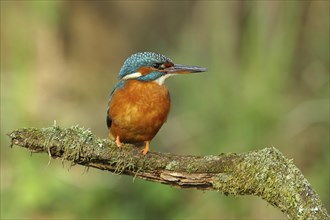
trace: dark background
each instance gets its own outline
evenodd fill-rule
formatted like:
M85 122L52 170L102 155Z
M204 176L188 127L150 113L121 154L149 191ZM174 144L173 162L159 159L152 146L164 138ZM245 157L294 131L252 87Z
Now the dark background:
M181 154L205 155L226 152L242 152L275 146L296 164L302 171L329 210L329 1L112 1L1 1L1 214L1 218L120 218L126 219L185 218L215 219L224 218L278 219L286 216L259 198L250 196L236 197L223 195L219 193L193 190L181 190L162 185L91 169L87 173L83 167L75 166L70 169L67 163L63 168L61 160L52 160L48 166L48 155L33 155L21 148L9 148L9 139L5 134L16 128L27 127L51 127L55 119L59 126L66 127L79 124L102 138L107 138L105 119L107 100L122 64L130 54L140 51L152 51L164 54L178 63L208 67L208 73L172 77L166 81L172 97L172 107L168 120L151 144L151 150Z

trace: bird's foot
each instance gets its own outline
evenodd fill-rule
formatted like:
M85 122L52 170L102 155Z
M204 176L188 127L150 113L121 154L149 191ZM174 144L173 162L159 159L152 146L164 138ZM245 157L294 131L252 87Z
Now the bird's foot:
M120 138L118 135L116 138L116 144L118 147L122 147L122 142L121 144Z
M145 146L143 150L141 151L143 155L146 155L149 151L149 149L150 141L145 141Z

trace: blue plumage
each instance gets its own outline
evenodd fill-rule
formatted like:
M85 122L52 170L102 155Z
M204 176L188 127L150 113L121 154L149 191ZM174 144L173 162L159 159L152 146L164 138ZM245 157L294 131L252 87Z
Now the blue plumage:
M151 66L156 63L165 63L169 62L172 63L172 60L160 54L152 52L140 52L135 54L134 54L127 58L122 67L119 73L118 78L120 80L127 75L138 71L139 68L145 66ZM146 78L141 79L146 81Z
M167 73L157 71L153 71L146 75L138 77L137 79L141 81L152 81L157 79Z

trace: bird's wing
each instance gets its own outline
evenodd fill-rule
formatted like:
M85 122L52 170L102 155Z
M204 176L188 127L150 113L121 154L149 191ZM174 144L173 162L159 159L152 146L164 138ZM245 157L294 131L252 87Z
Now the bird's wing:
M112 122L112 120L110 116L109 115L109 107L107 111L106 121L108 129L110 129Z
M110 129L112 122L112 120L109 114L110 108L109 110L111 100L114 93L118 88L123 88L123 87L125 83L125 82L126 81L122 80L120 81L115 85L110 94L109 100L108 103L107 114L106 119L107 127Z

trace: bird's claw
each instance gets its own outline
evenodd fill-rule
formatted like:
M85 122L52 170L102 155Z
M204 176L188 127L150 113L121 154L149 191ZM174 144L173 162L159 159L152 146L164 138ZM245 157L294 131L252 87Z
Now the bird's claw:
M116 138L116 144L119 148L122 147L122 142L121 144L120 138L118 135Z
M146 155L149 151L149 147L150 141L145 141L145 146L143 150L141 151L143 155Z

